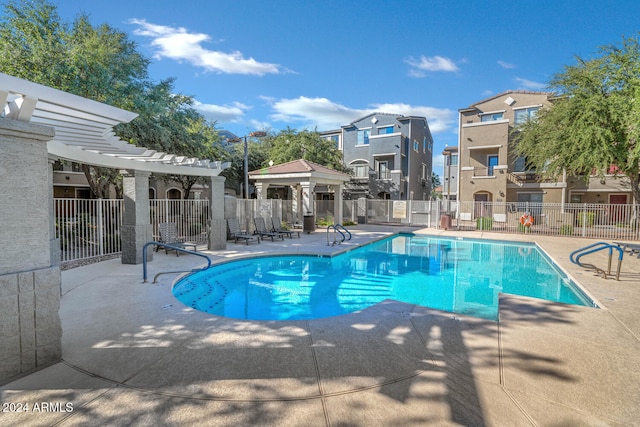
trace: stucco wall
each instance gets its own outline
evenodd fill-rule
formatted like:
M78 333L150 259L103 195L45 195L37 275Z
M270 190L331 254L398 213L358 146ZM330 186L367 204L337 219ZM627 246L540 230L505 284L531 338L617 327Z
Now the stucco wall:
M52 211L52 173L48 158L46 142L54 136L52 128L12 120L0 119L0 191L3 195L3 201L0 205L0 244L3 248L0 252L0 384L20 375L59 361L61 357L61 326L59 314L61 276L57 261L55 233Z

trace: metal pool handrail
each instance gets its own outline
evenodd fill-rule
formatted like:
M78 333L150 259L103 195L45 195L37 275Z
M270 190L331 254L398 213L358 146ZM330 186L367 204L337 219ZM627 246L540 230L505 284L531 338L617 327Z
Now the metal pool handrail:
M335 227L337 231L341 233L344 236L342 241L346 240L344 234L340 231L339 227L340 228L346 232L349 236L347 240L351 240L352 236L350 232L342 225L341 224L337 224L333 227Z
M616 276L616 280L619 280L619 278L624 251L619 246L603 242L598 242L593 244L592 244L574 251L570 254L570 258L571 262L582 267L591 268L597 272L603 274L604 278L607 279L607 274L611 275L611 268L613 249L618 250L619 254L618 259L618 263ZM604 249L609 249L608 268L606 272L592 264L584 264L580 262L580 258L585 255L599 251Z
M336 243L340 244L346 240L349 240L351 240L352 236L350 232L343 226L340 224L332 224L327 227L327 246L331 245L329 241L329 232L333 227L334 233L334 240L332 245L335 245ZM340 233L341 237L342 235L342 240L338 243L336 237L336 232ZM349 238L347 239L346 238L345 234L339 229L339 227L343 229L349 236Z
M211 261L209 257L203 254L176 246L164 243L152 241L147 243L143 247L143 282L147 283L147 250L148 246L153 245L160 245L164 247L185 253L196 255L202 257L206 259L208 264L205 268L198 268L187 270L192 272L199 271L207 269L211 267ZM166 273L171 273L167 272L156 274L154 280L154 284L158 275ZM172 273L178 273L176 272L171 272Z

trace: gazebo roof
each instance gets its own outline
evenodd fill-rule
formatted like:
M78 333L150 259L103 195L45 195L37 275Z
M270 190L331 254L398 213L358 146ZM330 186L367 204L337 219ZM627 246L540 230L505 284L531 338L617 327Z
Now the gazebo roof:
M276 185L284 185L298 183L302 181L312 181L319 184L337 185L347 182L351 179L350 175L342 172L336 171L325 166L303 159L299 159L293 161L249 172L249 176L252 180L269 182Z
M19 78L0 73L0 106L4 106L2 117L52 127L56 134L47 146L50 155L78 162L115 168L140 170L159 173L204 176L217 176L227 165L217 161L203 160L159 152L127 143L114 134L113 127L121 123L126 123L136 118L137 114Z

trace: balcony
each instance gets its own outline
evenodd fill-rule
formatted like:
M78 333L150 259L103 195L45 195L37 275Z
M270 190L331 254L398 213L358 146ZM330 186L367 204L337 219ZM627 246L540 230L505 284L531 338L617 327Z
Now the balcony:
M536 184L549 184L551 183L556 184L563 181L558 181L548 178L543 178L542 175L534 171L518 172L509 171L507 179L509 183L517 185L519 187Z
M499 175L504 174L507 169L507 165L497 165L495 166L485 166L475 167L469 166L465 167L461 167L461 171L464 173L472 172L472 178L489 178L487 179L495 178Z

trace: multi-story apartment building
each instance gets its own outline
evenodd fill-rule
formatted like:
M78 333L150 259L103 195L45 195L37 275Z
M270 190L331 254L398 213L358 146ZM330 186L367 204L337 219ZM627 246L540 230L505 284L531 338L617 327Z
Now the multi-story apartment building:
M548 107L551 102L551 94L546 92L508 91L459 110L460 117L459 140L459 165L460 171L459 200L464 201L489 202L561 202L566 188L566 182L540 182L534 171L527 170L525 159L515 157L510 146L511 131L521 123L534 116L540 108Z
M513 130L525 121L535 116L540 109L549 107L553 101L553 94L546 92L516 91L507 91L459 110L459 189L458 200L465 202L531 202L534 206L543 203L580 203L625 204L631 202L631 192L626 178L609 176L603 179L592 176L587 178L581 177L564 176L555 181L544 180L538 172L528 169L526 159L516 156L510 143L514 136ZM466 212L465 218L472 215Z
M324 137L334 139L343 152L344 164L353 171L353 178L345 193L345 198L354 199L363 197L370 198L398 200L429 200L431 193L431 184L433 139L426 118L383 113L373 113L342 127L340 131L323 132Z

